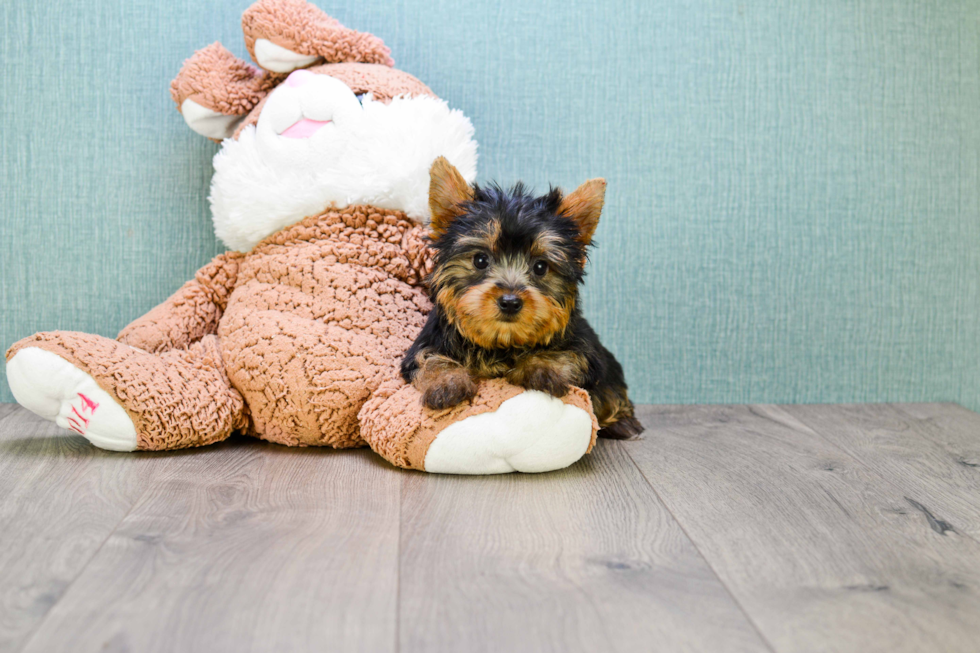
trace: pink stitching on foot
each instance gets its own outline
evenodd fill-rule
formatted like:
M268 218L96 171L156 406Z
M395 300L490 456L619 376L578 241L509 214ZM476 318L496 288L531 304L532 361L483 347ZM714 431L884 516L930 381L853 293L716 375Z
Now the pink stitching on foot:
M81 399L83 403L82 411L88 408L90 413L94 414L95 410L98 408L99 404L95 402L90 399L85 395L79 392L78 395Z
M70 429L84 436L91 420L82 414L86 412L93 416L99 405L82 393L78 393L78 398L82 401L81 412L73 404L71 407L75 417L66 417Z
M87 427L89 423L89 419L86 418L80 413L78 411L74 406L72 406L72 410L75 414L84 424ZM84 411L84 406L83 409Z
M95 413L95 409L99 407L99 405L84 395L80 391L78 394L82 401L82 410L88 408L90 413Z

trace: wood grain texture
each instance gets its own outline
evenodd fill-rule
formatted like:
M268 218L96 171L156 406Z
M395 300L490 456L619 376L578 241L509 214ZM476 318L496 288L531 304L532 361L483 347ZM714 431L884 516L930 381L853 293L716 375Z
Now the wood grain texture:
M95 554L151 482L153 472L144 454L121 455L94 449L83 438L72 435L14 405L0 405L0 651L18 650Z
M767 646L652 491L618 443L601 440L593 454L568 470L552 474L482 477L403 475L399 639L401 651L763 651Z
M833 406L802 405L782 407L785 411L795 416L828 440L905 490L911 506L930 506L931 513L922 517L931 520L938 526L941 520L947 527L980 541L980 415L951 404L907 404L899 406L884 404Z
M52 611L24 651L203 651L393 651L396 619L399 473L368 451L292 449L246 440L216 445L155 462L168 466Z
M954 531L937 530L923 515L933 508L922 500L913 508L903 489L826 440L787 412L771 406L707 406L703 407L643 407L638 414L648 429L643 440L623 444L709 563L777 651L976 651L980 630L980 544Z
M394 470L370 452L290 449L245 439L169 455L105 453L14 406L0 405L0 652L90 651L601 651L975 651L980 637L980 545L969 533L975 490L973 471L980 462L980 416L954 405L919 404L890 406L728 406L639 408L648 433L639 442L601 442L593 454L568 470L550 474L455 478Z
M7 403L0 403L0 424L2 424L5 419L16 412L18 412L18 408L17 404Z

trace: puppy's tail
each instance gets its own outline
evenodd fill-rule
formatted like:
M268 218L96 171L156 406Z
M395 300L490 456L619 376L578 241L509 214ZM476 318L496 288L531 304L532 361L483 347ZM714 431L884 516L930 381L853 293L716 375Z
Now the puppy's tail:
M597 434L599 438L604 438L620 440L626 440L635 438L644 431L644 427L633 415L623 417L617 421L599 430Z

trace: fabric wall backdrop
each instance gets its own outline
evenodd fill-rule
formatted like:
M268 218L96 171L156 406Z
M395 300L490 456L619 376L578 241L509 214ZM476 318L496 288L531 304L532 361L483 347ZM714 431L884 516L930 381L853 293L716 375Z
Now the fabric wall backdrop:
M585 294L586 314L623 362L636 400L643 402L826 402L952 400L980 410L980 9L975 1L805 0L613 0L591 3L562 0L318 0L320 6L346 24L384 37L399 64L473 119L481 145L480 178L572 187L592 176L606 176L610 187ZM109 335L162 300L221 249L213 237L206 198L216 146L188 131L168 95L168 83L191 52L216 40L246 58L238 21L249 0L203 2L187 0L5 0L0 6L1 201L0 206L0 345L41 330L70 329ZM0 400L12 400L4 382Z

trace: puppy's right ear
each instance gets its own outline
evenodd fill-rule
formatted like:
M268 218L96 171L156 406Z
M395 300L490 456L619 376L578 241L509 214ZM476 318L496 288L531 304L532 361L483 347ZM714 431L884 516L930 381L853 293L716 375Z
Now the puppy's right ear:
M564 197L557 212L570 218L578 225L580 231L578 239L585 247L590 244L597 227L603 206L606 187L606 181L600 177L585 182L570 194Z
M435 160L430 169L429 205L431 214L431 222L430 227L436 237L442 236L446 231L454 219L462 213L462 204L473 199L475 193L456 168L444 157L440 156Z

